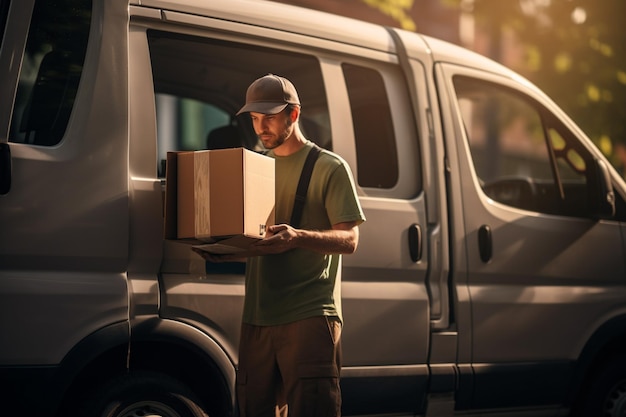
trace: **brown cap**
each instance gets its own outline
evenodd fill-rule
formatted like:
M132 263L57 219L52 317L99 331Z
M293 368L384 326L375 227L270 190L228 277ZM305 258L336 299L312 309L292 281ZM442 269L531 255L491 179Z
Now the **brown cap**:
M256 80L248 87L246 95L246 103L237 113L237 115L247 112L253 112L265 114L276 114L280 112L289 104L300 105L298 94L293 84L285 78L273 74L269 74Z

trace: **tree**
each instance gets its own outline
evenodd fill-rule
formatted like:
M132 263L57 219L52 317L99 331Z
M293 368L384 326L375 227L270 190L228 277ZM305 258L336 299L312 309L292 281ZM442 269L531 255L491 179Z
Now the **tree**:
M615 166L623 169L626 161L621 160L617 148L626 147L626 128L623 122L626 117L626 50L623 46L624 40L622 17L626 11L626 3L622 0L473 0L473 12L478 30L488 34L493 43L488 55L497 61L502 59L502 35L511 30L518 41L524 46L525 56L522 67L514 69L522 73L546 92L571 116L605 154L611 157ZM441 0L456 7L468 4L467 0Z

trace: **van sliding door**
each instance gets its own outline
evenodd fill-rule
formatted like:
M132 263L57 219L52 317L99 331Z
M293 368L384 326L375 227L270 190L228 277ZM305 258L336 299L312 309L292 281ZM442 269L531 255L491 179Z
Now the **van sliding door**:
M163 174L161 161L169 150L190 150L211 149L219 143L262 150L246 116L234 116L244 101L247 87L255 79L268 73L280 74L294 82L302 102L301 127L306 137L343 157L352 169L367 221L362 226L359 248L355 254L344 257L342 294L345 325L343 334L344 358L342 379L343 413L347 415L398 412L415 415L423 410L423 395L428 379L428 347L430 330L428 292L425 282L428 268L428 249L425 244L420 259L412 259L409 235L416 225L427 226L424 194L422 189L420 152L417 129L409 113L391 109L404 108L411 103L401 73L388 54L346 45L339 46L327 40L313 39L305 46L290 34L265 30L258 39L238 38L239 26L232 33L210 32L206 28L161 30L147 30L154 84L157 119L158 154L154 171ZM236 360L244 289L243 264L206 264L186 246L166 239L161 274L162 293L160 316L193 324L216 340ZM337 54L337 50L352 50L355 54ZM267 40L270 32L276 40ZM247 27L251 34L258 29Z

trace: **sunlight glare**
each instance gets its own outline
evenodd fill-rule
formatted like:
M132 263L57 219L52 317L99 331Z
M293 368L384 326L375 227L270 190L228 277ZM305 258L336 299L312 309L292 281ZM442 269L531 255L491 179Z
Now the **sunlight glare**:
M572 12L571 17L572 21L576 24L584 24L587 19L587 13L585 9L581 7L576 7Z

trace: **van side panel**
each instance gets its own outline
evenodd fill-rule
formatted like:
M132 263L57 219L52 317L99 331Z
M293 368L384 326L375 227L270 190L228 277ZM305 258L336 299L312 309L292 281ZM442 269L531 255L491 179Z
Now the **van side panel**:
M128 257L128 105L125 73L127 65L126 40L127 7L124 1L94 2L90 39L79 88L66 131L58 146L35 145L10 141L12 160L12 187L7 195L0 197L0 318L0 333L6 343L0 343L0 368L2 372L2 386L13 384L13 376L24 381L31 394L40 399L47 398L35 390L53 391L38 379L37 369L48 373L49 383L59 387L68 387L63 362L71 350L89 335L128 320L128 291L126 277ZM20 110L16 107L12 122L18 127ZM15 1L11 7L21 7L23 2ZM29 28L23 21L21 28ZM11 380L3 379L11 373Z

